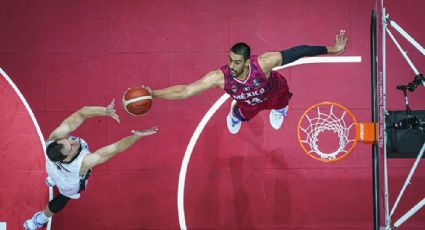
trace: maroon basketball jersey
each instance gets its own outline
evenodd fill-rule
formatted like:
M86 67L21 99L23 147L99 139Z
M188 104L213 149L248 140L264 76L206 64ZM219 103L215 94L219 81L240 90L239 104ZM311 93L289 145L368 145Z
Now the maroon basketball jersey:
M241 81L231 76L230 71L228 65L223 66L220 68L224 75L224 90L234 99L238 102L238 107L246 107L257 106L262 107L262 104L267 104L270 99L281 89L281 85L275 81L276 77L281 75L275 71L271 71L270 76L268 81L259 64L256 56L251 56L250 60L249 69L248 75L245 81ZM285 83L285 88L287 88L286 81Z

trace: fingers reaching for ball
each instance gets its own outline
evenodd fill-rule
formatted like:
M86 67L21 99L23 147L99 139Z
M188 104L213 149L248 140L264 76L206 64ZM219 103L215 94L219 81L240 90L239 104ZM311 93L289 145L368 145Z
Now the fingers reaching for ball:
M114 107L115 107L115 99L113 99L110 104L106 107L106 115L109 116L115 120L119 123L120 123L119 117Z
M140 136L147 136L151 135L156 134L158 130L157 126L155 126L149 129L143 130L134 130L130 131L135 135Z

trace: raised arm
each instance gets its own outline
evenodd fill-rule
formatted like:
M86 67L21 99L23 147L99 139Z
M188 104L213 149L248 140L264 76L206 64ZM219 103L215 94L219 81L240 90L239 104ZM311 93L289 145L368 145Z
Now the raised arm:
M162 89L156 90L150 90L147 86L147 89L151 91L153 98L157 98L170 100L185 99L194 96L207 90L215 87L219 87L224 88L224 74L219 70L210 72L202 78L188 85L177 85Z
M80 170L80 174L84 174L86 172L90 169L97 165L105 162L117 154L124 151L130 147L137 142L140 138L154 134L158 131L157 127L153 127L153 128L145 130L137 131L132 131L133 134L122 139L114 143L104 147L91 154L88 154L83 160L82 165Z
M345 36L345 30L341 30L336 36L334 44L331 46L310 46L304 45L293 47L289 49L283 50L279 52L268 52L261 55L258 58L259 63L266 76L268 76L271 70L276 67L282 65L288 64L297 60L300 58L308 56L313 56L325 54L341 54L345 52L346 42L347 44L347 39Z
M62 138L66 138L69 134L75 130L83 123L85 119L97 116L109 116L118 122L119 122L119 117L116 113L116 111L114 108L115 104L113 99L112 101L107 107L91 106L86 106L80 109L64 120L49 136L48 140L57 140Z

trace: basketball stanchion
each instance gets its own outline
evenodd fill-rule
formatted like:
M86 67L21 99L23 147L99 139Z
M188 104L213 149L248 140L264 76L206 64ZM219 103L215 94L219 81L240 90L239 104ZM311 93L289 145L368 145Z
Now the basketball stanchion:
M345 107L335 102L322 102L312 106L305 111L298 122L297 129L297 135L299 144L306 154L314 159L324 162L334 162L346 158L354 149L358 142L369 144L373 144L378 136L378 123L358 123L355 117L351 111Z

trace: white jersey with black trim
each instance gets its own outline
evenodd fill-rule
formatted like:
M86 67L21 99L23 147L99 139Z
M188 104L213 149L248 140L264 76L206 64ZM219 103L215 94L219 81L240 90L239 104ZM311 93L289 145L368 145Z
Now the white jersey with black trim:
M86 175L81 176L79 175L81 166L83 161L84 157L90 153L87 143L82 139L77 137L69 136L67 139L80 142L81 147L81 151L76 159L69 163L65 163L53 162L48 159L46 161L46 169L47 173L54 181L61 194L67 197L74 199L78 199L80 196L80 182ZM47 146L54 141L45 142Z

